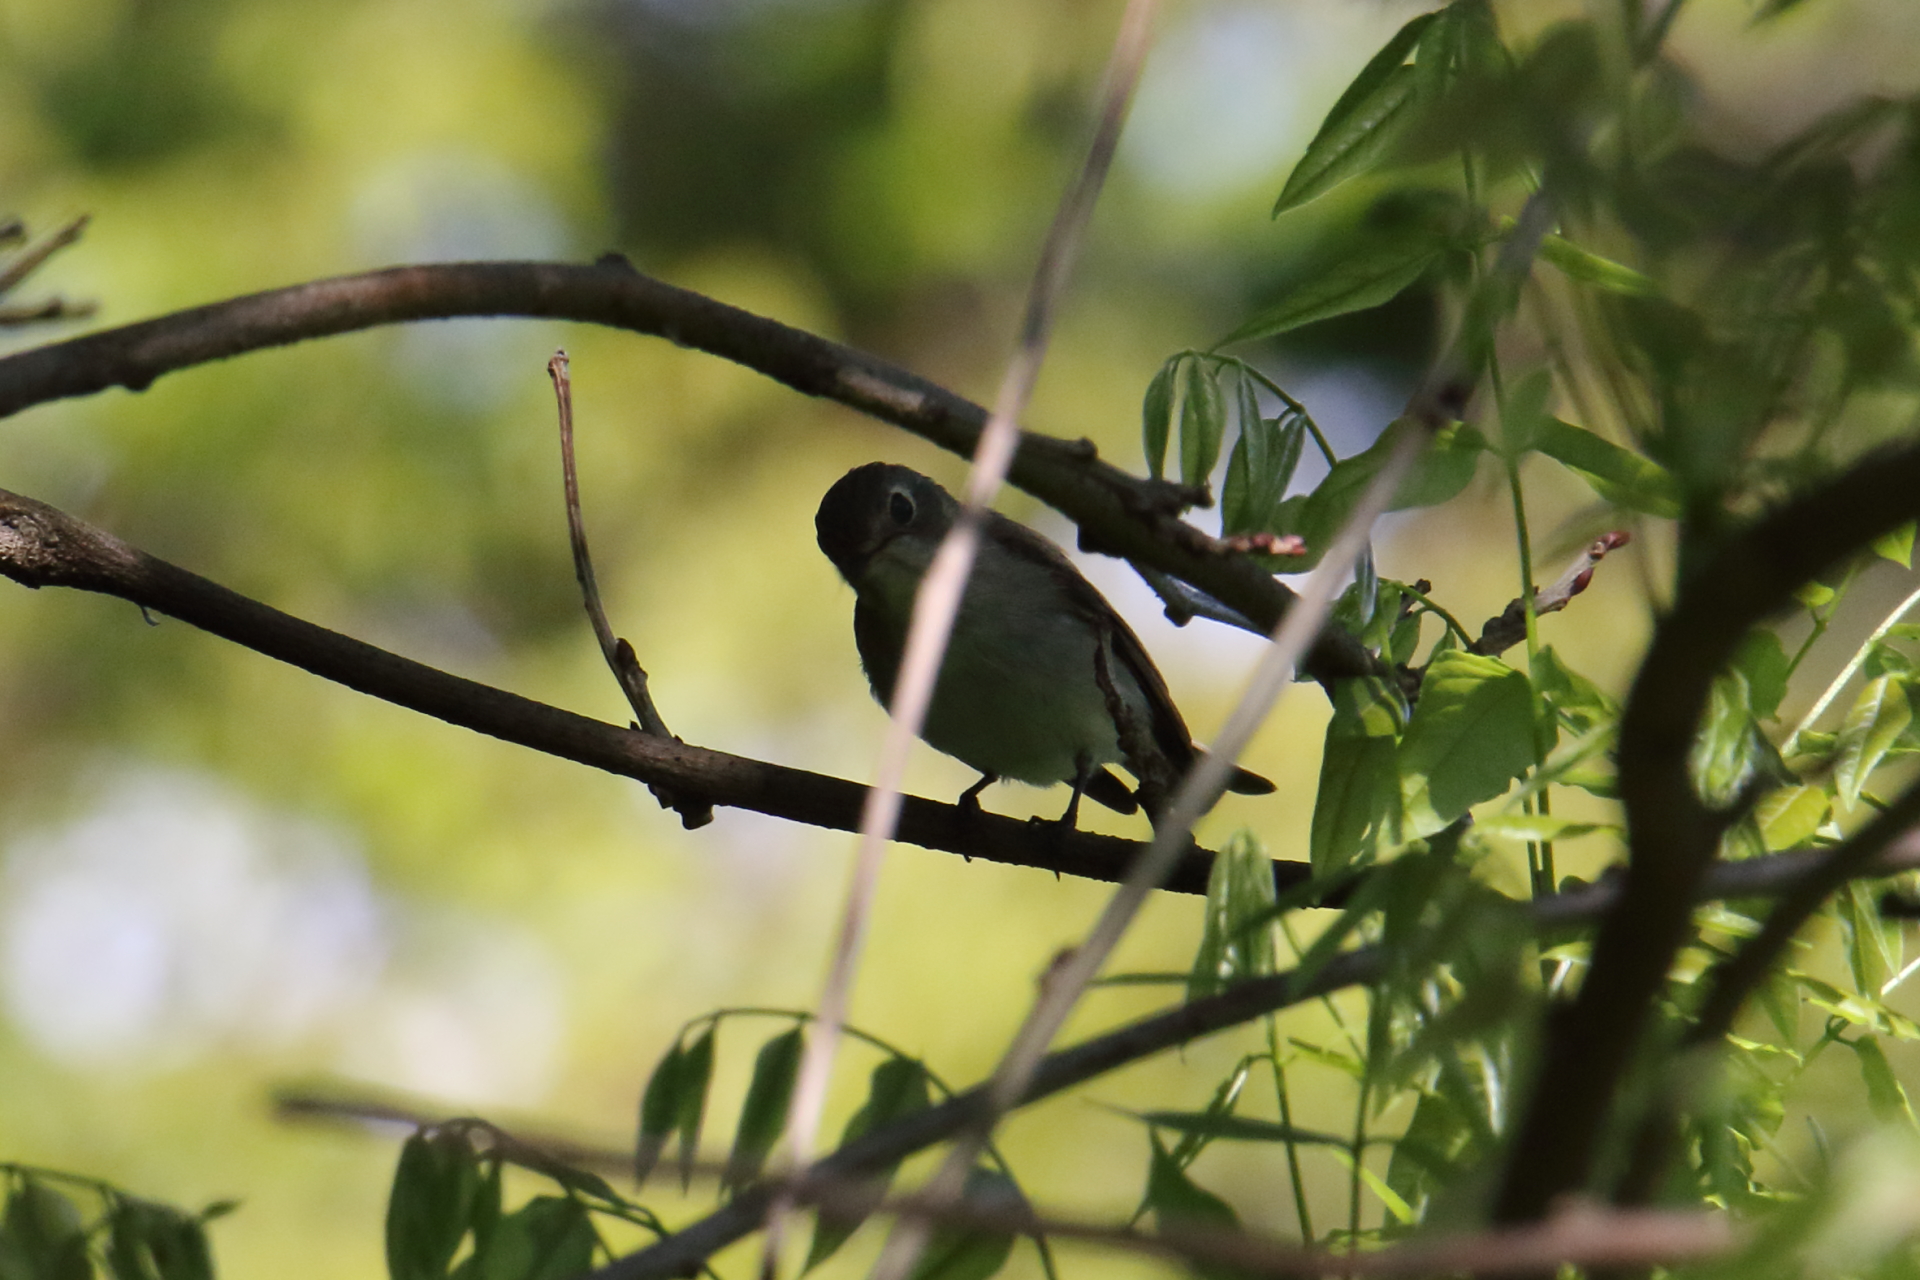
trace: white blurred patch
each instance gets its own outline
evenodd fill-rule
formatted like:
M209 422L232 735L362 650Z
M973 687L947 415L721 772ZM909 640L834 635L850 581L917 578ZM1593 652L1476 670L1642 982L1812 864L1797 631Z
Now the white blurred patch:
M315 1039L333 1045L345 1068L364 1078L465 1102L537 1101L552 1077L563 1026L559 971L538 941L511 921L397 902L377 892L354 841L338 829L257 806L207 776L134 767L109 775L88 811L65 824L25 834L7 844L0 873L0 995L17 1030L41 1053L73 1066L128 1071L162 1070L220 1050L277 1050Z
M402 154L372 173L357 192L348 219L357 254L370 268L406 263L525 259L548 260L565 257L570 249L566 225L555 204L534 180L487 153L452 147ZM526 326L490 318L422 322L401 327L388 339L400 374L412 388L456 411L477 412L493 405L528 377L524 354L530 341Z
M1272 178L1301 141L1302 81L1299 70L1318 43L1296 13L1266 5L1239 3L1196 7L1187 22L1166 32L1148 63L1129 120L1121 155L1128 168L1162 194L1203 201Z
M355 848L336 830L252 807L206 779L184 773L137 769L114 778L89 812L67 824L13 841L5 856L6 901L0 906L5 1004L24 1034L51 1057L90 1065L175 1061L226 1043L274 1047L306 1034L367 994L383 968L387 921Z
M503 920L448 910L416 913L385 983L359 1017L338 1063L349 1075L448 1100L481 1104L532 1104L544 1095L555 1072L562 1027L562 980L554 961L536 940Z

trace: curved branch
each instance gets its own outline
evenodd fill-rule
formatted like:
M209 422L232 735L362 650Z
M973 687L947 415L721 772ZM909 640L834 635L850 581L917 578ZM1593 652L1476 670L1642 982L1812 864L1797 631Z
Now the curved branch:
M1497 1221L1514 1222L1540 1218L1555 1198L1585 1185L1619 1084L1674 957L1686 939L1692 904L1714 858L1730 815L1710 809L1695 794L1687 758L1713 682L1750 628L1788 604L1794 589L1876 537L1920 513L1920 445L1870 455L1837 479L1774 510L1726 538L1684 582L1673 610L1660 624L1637 676L1621 723L1619 791L1626 813L1631 853L1618 904L1608 915L1596 939L1589 971L1576 1000L1554 1019L1535 1080L1534 1094L1517 1133L1495 1208Z
M491 262L409 266L314 282L224 301L0 358L0 417L52 400L87 395L118 386L139 392L166 373L248 352L392 323L457 317L512 316L581 321L653 335L739 363L808 395L827 398L906 429L962 456L970 456L987 416L985 408L874 357L641 274L614 256L591 266L530 262ZM1179 577L1271 631L1290 606L1294 594L1265 570L1177 517L1185 489L1136 479L1097 459L1092 445L1027 433L1008 475L1011 482L1064 513L1080 527L1082 547L1144 563ZM1351 637L1331 627L1323 633L1304 669L1322 681L1369 671L1372 657Z
M30 587L65 586L111 595L167 615L355 690L499 739L711 802L836 830L856 830L866 788L857 783L688 745L678 740L607 724L435 669L283 613L145 553L50 506L0 489L0 574ZM923 847L1110 882L1120 880L1143 846L1129 840L1024 821L913 797L906 799L896 838ZM1204 894L1213 855L1198 850L1188 855L1167 888ZM1276 862L1276 883L1283 890L1311 878L1305 864Z

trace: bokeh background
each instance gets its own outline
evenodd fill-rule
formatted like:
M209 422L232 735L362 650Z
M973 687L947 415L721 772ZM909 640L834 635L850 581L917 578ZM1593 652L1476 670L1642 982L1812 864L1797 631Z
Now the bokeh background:
M0 584L0 1157L89 1172L169 1202L243 1201L213 1232L226 1275L377 1275L391 1138L273 1121L270 1090L292 1080L342 1083L620 1144L649 1068L682 1021L720 1005L808 1006L816 997L853 840L732 811L688 834L640 788L394 709L115 601ZM644 272L866 348L981 399L999 378L1038 241L1081 147L1118 0L0 0L0 204L42 230L84 212L93 224L29 289L92 299L104 325L305 279L411 261L628 255ZM914 440L706 357L626 334L526 322L456 322L383 330L214 365L0 422L0 483L76 512L155 553L304 617L464 674L609 720L626 716L581 615L567 558L546 359L560 345L573 355L586 513L615 626L634 642L674 731L715 748L864 779L883 729L852 654L849 594L812 544L813 506L846 467L887 457L955 482L961 464ZM1171 4L1029 421L1136 466L1139 394L1162 358L1226 333L1347 210L1334 200L1271 223L1270 201L1331 99L1389 33L1424 5L1378 0L1227 0ZM1079 936L1104 898L1098 888L902 846L889 862L854 1017L963 1084L990 1065L1050 955ZM1903 0L1826 0L1754 33L1742 0L1698 0L1673 37L1715 129L1756 148L1847 96L1920 84L1920 9ZM1008 1126L1006 1147L1037 1198L1072 1211L1124 1213L1139 1195L1147 1144L1114 1106L1201 1100L1241 1046L1220 1040L1136 1069ZM1419 296L1255 353L1350 451L1392 417L1433 334L1431 300ZM1379 546L1383 573L1425 578L1469 621L1496 613L1517 587L1506 498L1490 473L1447 513L1399 517ZM1256 642L1203 623L1176 631L1124 568L1086 566L1140 628L1203 739L1224 713ZM1248 763L1281 782L1277 796L1227 805L1202 837L1252 824L1278 857L1303 857L1325 702L1303 687L1264 731ZM1630 671L1664 567L1654 529L1548 635L1577 666L1618 689ZM1290 1226L1278 1161L1223 1149L1195 1171L1257 1223ZM1156 901L1118 967L1183 971L1198 933L1197 901ZM1530 497L1549 566L1591 526L1590 493L1542 472ZM720 1141L765 1026L723 1031L713 1134ZM1154 1007L1167 992L1096 994L1078 1032ZM946 798L969 772L922 750L911 786ZM1057 812L1064 796L1002 786L987 801L1004 812ZM1347 1105L1338 1081L1301 1078L1300 1114ZM1337 1217L1345 1172L1311 1165L1315 1203ZM1532 0L1503 15L1525 29L1580 7ZM1013 493L1002 507L1065 539L1064 522ZM833 1129L873 1061L849 1051ZM671 1217L705 1203L660 1190L652 1200ZM1311 1040L1331 1030L1307 1012L1289 1030ZM1155 1270L1102 1258L1103 1275ZM833 1267L853 1275L865 1238Z

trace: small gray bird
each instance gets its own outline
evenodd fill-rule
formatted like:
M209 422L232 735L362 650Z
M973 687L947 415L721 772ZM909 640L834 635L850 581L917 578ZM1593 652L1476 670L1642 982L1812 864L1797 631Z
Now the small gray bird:
M976 561L954 625L922 734L926 742L984 775L959 800L973 808L986 785L1005 777L1041 787L1069 781L1075 789L1061 823L1071 829L1082 793L1123 814L1145 803L1151 818L1199 753L1160 675L1133 631L1057 547L1037 533L997 513L987 512ZM883 706L890 702L919 584L961 507L934 481L905 467L877 462L855 468L830 488L815 515L818 546L855 591L854 638L873 693ZM1272 792L1272 782L1236 768L1228 787L1245 795ZM1138 795L1102 766L1121 762L1139 781Z

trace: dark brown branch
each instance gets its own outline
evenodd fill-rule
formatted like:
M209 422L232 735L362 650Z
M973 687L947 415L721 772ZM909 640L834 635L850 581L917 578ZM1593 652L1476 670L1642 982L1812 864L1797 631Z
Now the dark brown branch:
M0 489L0 574L30 587L66 586L120 597L364 693L496 738L708 801L836 830L856 830L866 788L853 782L713 751L594 720L437 670L288 615L148 555L47 505ZM1129 840L1087 832L1063 832L1051 823L1031 823L908 796L896 835L902 841L962 855L1111 882L1121 878L1142 846ZM1204 894L1212 855L1198 850L1187 856L1166 888ZM1276 863L1276 884L1284 891L1311 876L1304 863Z
M1619 738L1620 793L1626 812L1631 854L1618 905L1603 922L1579 996L1551 1020L1532 1098L1513 1143L1495 1209L1499 1222L1539 1218L1556 1197L1585 1187L1623 1075L1636 1050L1654 1001L1689 928L1690 908L1713 861L1729 815L1707 808L1693 789L1687 758L1713 681L1751 627L1788 604L1796 587L1920 511L1920 445L1868 456L1837 479L1772 511L1727 539L1683 582L1674 609L1659 625L1628 699Z
M640 274L616 257L592 266L503 262L413 266L320 281L238 298L0 358L0 417L50 400L93 394L115 386L140 391L166 373L248 352L392 323L464 316L521 316L595 323L654 335L743 364L807 395L827 397L969 457L988 415L981 406L873 357ZM1260 567L1177 517L1184 489L1134 478L1096 459L1091 444L1026 434L1008 479L1076 521L1085 548L1135 560L1177 576L1271 630L1292 603L1293 592ZM1372 658L1350 636L1331 628L1323 634L1303 668L1322 681L1371 670Z

